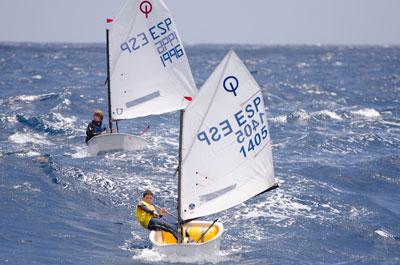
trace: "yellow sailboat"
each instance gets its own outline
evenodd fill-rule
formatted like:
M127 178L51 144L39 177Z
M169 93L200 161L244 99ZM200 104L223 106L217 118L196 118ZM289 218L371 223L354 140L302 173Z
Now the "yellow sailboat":
M234 52L230 51L216 69L190 104L185 111L181 111L178 183L178 217L183 237L182 242L177 242L171 234L160 231L152 231L149 236L155 250L164 254L177 254L183 256L206 256L218 252L224 228L221 222L197 221L202 217L217 213L232 207L263 193L274 189L278 186L274 177L271 142L262 91L244 64Z

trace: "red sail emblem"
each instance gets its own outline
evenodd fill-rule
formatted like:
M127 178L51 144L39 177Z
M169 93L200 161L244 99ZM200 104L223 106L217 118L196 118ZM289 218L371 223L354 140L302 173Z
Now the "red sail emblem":
M147 0L143 0L145 1L142 1L139 7L141 12L145 15L145 16L147 20L149 14L152 12L152 7L153 9L151 2Z

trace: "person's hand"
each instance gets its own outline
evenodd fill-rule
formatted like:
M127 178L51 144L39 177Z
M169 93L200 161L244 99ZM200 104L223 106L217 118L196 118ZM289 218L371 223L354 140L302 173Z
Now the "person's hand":
M160 211L160 215L164 215L163 216L167 214L167 210L165 208L161 208Z
M155 212L157 211L152 211L152 215L157 218L161 217L160 216L160 215Z

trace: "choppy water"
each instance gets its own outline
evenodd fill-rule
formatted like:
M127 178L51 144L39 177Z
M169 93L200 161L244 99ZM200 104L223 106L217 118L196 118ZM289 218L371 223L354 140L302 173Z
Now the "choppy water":
M70 45L0 44L0 264L137 264L189 262L195 263L250 264L400 264L400 47L279 47L239 46L235 48L262 87L269 116L276 175L282 187L218 215L226 226L221 256L184 260L174 257L163 257L151 250L148 235L133 219L134 205L142 189L151 188L157 192L157 202L174 210L177 180L173 176L177 165L178 113L139 119L121 123L122 132L140 133L148 124L152 127L145 137L151 142L148 149L135 153L114 153L93 158L87 157L84 142L84 129L94 108L106 109L105 70L105 48L99 45ZM231 46L189 46L188 51L196 82L199 88Z

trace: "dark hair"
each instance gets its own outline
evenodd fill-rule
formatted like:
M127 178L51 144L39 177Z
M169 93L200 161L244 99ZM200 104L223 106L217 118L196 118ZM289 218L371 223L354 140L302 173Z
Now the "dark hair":
M154 196L152 191L149 190L145 190L143 193L142 197L144 198L145 196L150 195Z

